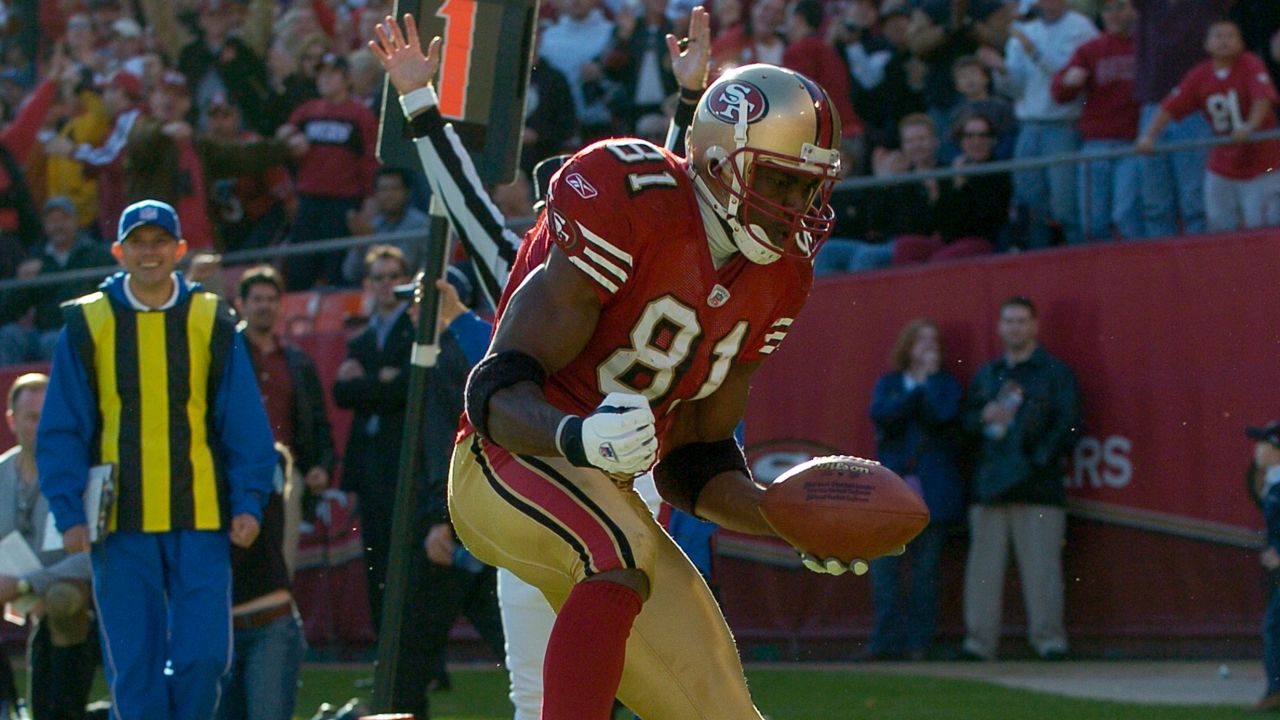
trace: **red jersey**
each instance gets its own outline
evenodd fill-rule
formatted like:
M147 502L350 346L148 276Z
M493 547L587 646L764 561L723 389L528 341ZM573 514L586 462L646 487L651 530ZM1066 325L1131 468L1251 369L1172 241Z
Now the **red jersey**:
M1206 114L1216 135L1229 135L1245 123L1255 100L1265 98L1274 105L1278 99L1276 90L1262 61L1254 54L1245 51L1230 68L1219 70L1215 68L1212 60L1205 61L1193 68L1162 103L1162 107L1177 120L1199 109ZM1211 148L1207 164L1209 170L1222 177L1239 180L1251 179L1280 166L1280 139L1253 143L1240 143ZM1277 125L1274 113L1268 112L1258 130L1274 129Z
M1136 46L1134 38L1105 33L1078 47L1069 61L1053 76L1051 90L1054 100L1062 104L1069 103L1083 91L1086 95L1078 125L1081 135L1086 139L1109 139L1132 140L1138 136L1140 105L1134 97L1134 83L1136 75ZM1062 84L1063 77L1071 67L1079 67L1089 72L1083 87L1069 88Z
M298 193L315 196L337 198L363 198L371 193L376 167L377 121L371 111L356 100L348 100L337 105L319 98L308 101L294 111L289 122L300 130L310 143L310 150L298 163L296 185Z
M863 135L863 125L852 104L852 79L847 66L835 49L815 34L787 44L782 63L785 67L805 75L826 90L842 122L842 136L847 138Z
M665 150L642 140L610 140L591 145L574 156L552 179L547 208L521 246L497 311L499 322L512 293L533 270L544 264L554 244L584 274L603 305L594 333L581 352L568 365L548 377L543 389L549 402L564 411L583 414L592 412L610 391L637 393L649 398L660 442L672 419L671 411L681 402L707 397L721 385L733 363L759 360L778 348L805 299L812 281L812 262L786 256L769 265L754 264L737 253L718 271L714 266L695 192L684 161Z
M178 150L178 168L184 176L190 179L190 187L188 192L180 196L175 203L175 207L183 221L182 225L183 237L191 250L208 250L214 248L214 231L208 212L208 199L206 194L204 168L193 140L189 137L174 141Z

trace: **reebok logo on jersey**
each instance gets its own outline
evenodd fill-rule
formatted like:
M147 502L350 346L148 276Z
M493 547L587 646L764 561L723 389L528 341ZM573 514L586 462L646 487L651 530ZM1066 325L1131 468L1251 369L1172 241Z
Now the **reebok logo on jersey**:
M745 109L746 114L745 121L748 125L763 118L768 113L768 100L762 91L753 84L741 81L728 83L716 89L713 94L707 101L707 108L710 113L722 121L732 125L738 123L740 113Z
M565 182L577 192L583 199L590 199L597 196L598 192L583 176L578 173L572 173L565 178Z

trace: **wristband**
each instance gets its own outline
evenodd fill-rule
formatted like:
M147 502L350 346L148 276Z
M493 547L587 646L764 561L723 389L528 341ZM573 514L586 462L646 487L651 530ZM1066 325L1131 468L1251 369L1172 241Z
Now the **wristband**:
M432 85L426 85L400 97L400 103L406 119L411 119L416 115L438 104L438 97Z
M578 467L593 467L587 460L582 438L583 418L575 415L567 415L561 421L556 434L556 442L557 448L570 463Z
M546 371L536 358L517 350L508 350L485 356L473 369L468 377L464 392L464 407L469 421L484 438L491 439L488 432L488 403L491 396L498 391L525 381L532 382L540 387L546 380Z
M679 95L681 102L691 105L696 105L699 101L705 89L692 90L681 86L679 90Z

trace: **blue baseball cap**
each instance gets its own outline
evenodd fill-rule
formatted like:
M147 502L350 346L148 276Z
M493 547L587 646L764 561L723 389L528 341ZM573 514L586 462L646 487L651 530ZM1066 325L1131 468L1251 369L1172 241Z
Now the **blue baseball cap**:
M121 215L118 226L117 242L123 242L133 230L145 225L155 225L165 230L176 239L181 239L180 223L175 209L169 204L156 200L143 200L128 206Z

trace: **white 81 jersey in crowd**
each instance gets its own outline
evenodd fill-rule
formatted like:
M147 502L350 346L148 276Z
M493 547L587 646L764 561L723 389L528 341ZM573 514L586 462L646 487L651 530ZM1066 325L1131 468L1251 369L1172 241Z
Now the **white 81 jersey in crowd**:
M611 391L633 392L648 397L662 435L676 403L707 397L721 385L733 363L762 359L778 347L803 304L812 280L812 262L787 256L769 265L755 265L738 254L718 270L714 267L694 190L683 160L649 142L632 140L595 143L574 156L553 179L545 213L523 242L499 309L500 314L515 287L557 247L590 282L603 304L596 330L579 356L546 381L548 401L569 412L588 413Z

